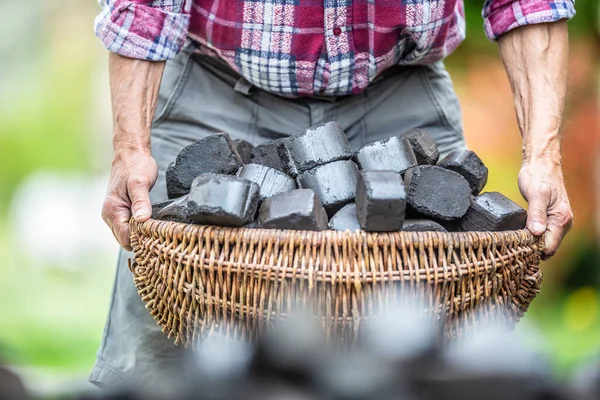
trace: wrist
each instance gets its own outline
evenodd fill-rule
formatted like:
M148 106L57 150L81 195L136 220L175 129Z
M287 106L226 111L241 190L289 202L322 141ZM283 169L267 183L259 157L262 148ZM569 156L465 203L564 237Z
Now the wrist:
M535 156L523 157L522 164L524 166L532 166L541 165L549 167L561 168L562 164L560 156L546 156L543 155L539 156Z
M114 149L113 156L113 163L126 163L133 159L139 159L139 157L152 157L150 150L142 146L121 146Z
M150 139L145 139L141 138L137 139L120 139L115 133L113 143L113 151L115 158L125 156L129 157L132 155L142 155L151 156L151 146Z
M543 134L536 134L530 133L523 136L530 140L524 140L522 151L522 156L523 164L551 164L557 166L561 166L561 142L559 134L551 134L547 133Z

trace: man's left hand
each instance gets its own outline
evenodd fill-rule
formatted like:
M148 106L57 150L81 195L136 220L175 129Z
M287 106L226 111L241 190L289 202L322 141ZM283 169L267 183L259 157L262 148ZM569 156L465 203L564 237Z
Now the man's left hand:
M539 160L531 162L524 163L520 171L518 179L519 187L522 195L529 203L527 222L527 227L534 235L539 236L545 233L545 246L541 259L548 259L556 252L563 238L571 228L573 223L573 214L567 194L560 163L550 160Z

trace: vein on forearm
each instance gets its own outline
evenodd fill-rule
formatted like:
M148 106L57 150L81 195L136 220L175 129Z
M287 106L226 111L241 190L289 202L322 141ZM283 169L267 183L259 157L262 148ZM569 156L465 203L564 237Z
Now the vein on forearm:
M109 72L113 119L113 146L115 151L123 150L150 151L150 130L155 111L158 94L164 68L164 62L153 62L128 58L112 53L109 59Z
M560 139L567 87L568 37L566 21L560 21L555 23L531 25L518 28L502 36L498 42L503 62L507 72L513 93L518 123L523 139L523 161L528 162L541 157L560 163Z

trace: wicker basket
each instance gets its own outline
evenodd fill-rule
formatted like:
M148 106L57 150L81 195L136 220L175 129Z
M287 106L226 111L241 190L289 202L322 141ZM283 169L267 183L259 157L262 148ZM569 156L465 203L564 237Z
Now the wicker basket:
M488 318L500 315L511 327L516 324L540 289L541 273L539 269L541 241L526 230L494 232L441 233L437 232L356 233L328 231L321 232L243 229L192 225L154 220L138 224L131 220L131 231L135 259L130 265L138 291L153 317L175 343L194 346L198 339L215 332L246 340L256 340L273 322L284 318L296 307L306 308L321 320L327 336L351 342L355 339L360 326L395 299L418 300L425 313L436 319L444 337L453 338L477 324L481 316Z

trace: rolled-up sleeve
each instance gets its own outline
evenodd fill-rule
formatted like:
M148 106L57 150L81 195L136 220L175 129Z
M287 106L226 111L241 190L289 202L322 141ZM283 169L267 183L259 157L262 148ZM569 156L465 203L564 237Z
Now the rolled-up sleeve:
M484 26L486 34L490 40L495 40L500 36L505 33L520 26L532 24L555 22L562 19L569 19L575 15L574 0L486 0L483 9Z
M190 17L188 0L98 0L102 10L95 20L95 33L108 50L127 57L155 61L167 60L173 58L183 46L188 30Z

